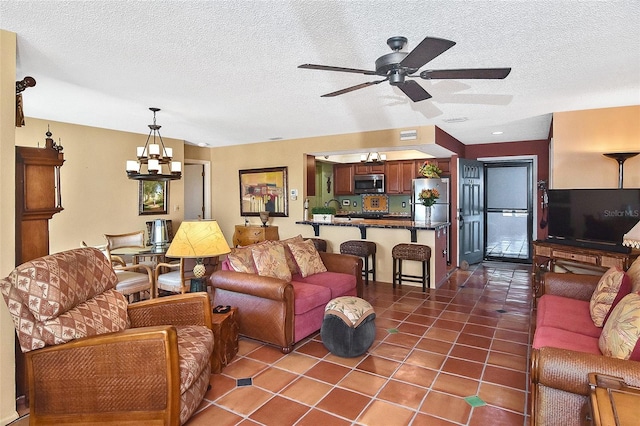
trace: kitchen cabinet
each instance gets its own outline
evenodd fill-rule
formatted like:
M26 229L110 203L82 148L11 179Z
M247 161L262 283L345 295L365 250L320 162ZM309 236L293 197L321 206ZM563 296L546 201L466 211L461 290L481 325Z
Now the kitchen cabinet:
M354 165L354 172L356 175L369 174L385 174L385 163L366 164L368 163L358 163Z
M412 181L417 175L418 162L413 160L406 161L393 161L387 162L385 166L386 192L389 194L411 194L412 190Z
M334 183L334 195L354 195L354 164L335 164L333 169Z

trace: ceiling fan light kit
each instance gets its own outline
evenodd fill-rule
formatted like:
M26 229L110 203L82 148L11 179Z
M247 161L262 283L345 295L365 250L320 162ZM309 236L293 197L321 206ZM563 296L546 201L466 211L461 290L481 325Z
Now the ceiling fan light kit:
M415 81L406 79L419 77L426 80L441 79L503 79L509 75L511 68L490 68L435 70L425 70L416 75L420 68L455 45L453 41L438 38L426 37L409 53L401 51L408 41L406 37L396 36L388 39L387 44L394 51L378 58L375 62L375 71L313 64L302 64L299 68L341 72L358 73L366 75L377 75L386 78L379 80L363 83L323 95L320 97L333 97L387 81L392 85L397 87L415 103L432 97L424 88Z

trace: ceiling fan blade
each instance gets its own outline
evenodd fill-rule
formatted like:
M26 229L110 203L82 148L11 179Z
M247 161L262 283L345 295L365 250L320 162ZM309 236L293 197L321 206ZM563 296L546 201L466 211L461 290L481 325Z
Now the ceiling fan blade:
M298 66L298 68L319 70L343 72L356 73L368 75L376 75L375 71L365 70L360 69L348 68L330 66L311 64L305 64Z
M383 79L383 80L368 82L353 86L337 91L322 95L320 96L323 97L332 97L344 94L353 91L373 85L375 85L388 80L389 79Z
M448 40L438 38L426 37L400 62L400 66L412 69L418 69L438 56L456 44L455 42Z
M461 69L439 70L425 70L420 73L420 77L424 79L503 79L509 75L511 68L482 68L478 69Z
M413 102L417 102L428 99L432 97L423 87L413 80L408 80L401 84L396 86L405 93Z

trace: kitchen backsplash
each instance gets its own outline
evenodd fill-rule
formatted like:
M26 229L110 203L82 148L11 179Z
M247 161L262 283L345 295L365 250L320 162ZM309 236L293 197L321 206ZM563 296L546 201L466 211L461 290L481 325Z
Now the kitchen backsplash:
M340 213L359 213L376 211L374 208L372 211L366 201L363 209L363 201L365 197L385 197L387 204L386 209L378 210L386 212L392 215L407 216L411 216L410 195L374 195L368 194L366 195L361 195L339 196L335 197L340 201L341 206ZM366 199L369 200L373 200L370 198Z

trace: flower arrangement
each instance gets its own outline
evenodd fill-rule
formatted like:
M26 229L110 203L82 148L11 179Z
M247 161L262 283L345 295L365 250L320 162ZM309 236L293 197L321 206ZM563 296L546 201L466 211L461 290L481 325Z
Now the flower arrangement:
M425 206L428 207L433 206L440 195L438 190L434 188L435 189L424 189L420 192L419 197L420 202Z
M438 178L442 170L438 168L436 164L428 163L426 160L419 168L418 170L419 174L428 178Z

